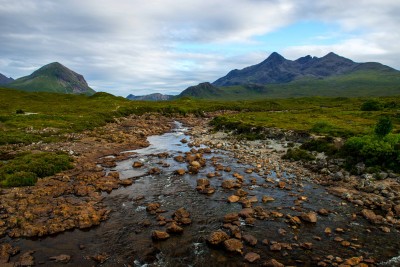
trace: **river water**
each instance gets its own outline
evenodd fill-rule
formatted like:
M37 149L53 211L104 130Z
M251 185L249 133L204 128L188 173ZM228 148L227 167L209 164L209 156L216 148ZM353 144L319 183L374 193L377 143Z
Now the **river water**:
M232 173L237 172L245 177L243 189L249 192L249 197L256 196L260 201L253 206L262 206L265 210L283 213L283 218L271 218L264 220L256 220L253 225L247 225L242 220L240 227L242 235L251 234L259 240L255 247L245 245L244 252L257 252L262 257L255 265L260 264L267 259L274 258L287 265L300 266L313 266L330 255L344 259L355 256L362 256L380 261L387 261L400 253L399 232L393 228L391 233L385 233L359 216L352 221L352 214L359 212L360 208L346 203L340 199L327 193L323 187L307 182L307 179L285 178L290 190L277 188L276 185L279 180L273 172L260 176L255 173L248 174L244 171L251 167L238 163L229 152L219 151L203 155L207 160L206 166L197 174L174 175L174 171L180 168L186 169L187 164L176 162L173 157L188 152L191 148L179 141L184 138L191 139L185 133L187 129L177 122L175 131L159 136L149 137L150 146L141 150L127 151L133 154L129 159L119 162L116 167L107 171L118 171L122 179L136 177L135 181L131 186L123 187L104 195L104 203L111 211L110 218L99 226L86 231L76 230L38 239L13 239L12 244L18 246L24 251L30 249L34 250L35 263L45 266L93 266L97 264L89 257L101 253L105 254L108 258L101 266L248 266L241 254L230 254L219 248L210 248L206 243L206 237L212 232L222 228L222 220L225 214L232 212L239 212L242 208L240 203L227 203L226 199L235 191L224 189L220 186L224 179L232 179ZM165 241L153 242L150 234L154 229L165 230L165 226L159 226L155 216L146 212L146 204L158 201L165 212L162 216L170 218L177 209L183 207L191 213L192 224L184 227L183 235L173 235ZM209 179L216 192L210 196L196 192L196 180L215 170L212 161L232 168L232 172L221 171L221 176ZM331 212L328 216L318 216L317 224L303 223L295 229L287 222L287 215L295 216L303 212L316 211L324 207ZM291 249L283 249L279 251L271 251L269 247L261 242L265 239L291 245ZM72 255L69 264L57 264L49 261L49 257L62 254ZM147 171L155 166L163 171L158 175L146 175ZM338 237L350 242L351 246L344 246L333 239ZM263 196L273 197L275 201L264 203L260 202ZM307 242L312 243L312 250L304 249L299 245ZM141 168L133 168L132 163L139 160L145 165ZM327 227L332 229L333 234L329 236L324 233ZM168 157L160 158L156 154L168 152ZM308 197L305 201L298 202L300 196ZM266 176L275 183L266 182ZM344 231L335 232L338 227ZM396 262L389 265L394 267Z

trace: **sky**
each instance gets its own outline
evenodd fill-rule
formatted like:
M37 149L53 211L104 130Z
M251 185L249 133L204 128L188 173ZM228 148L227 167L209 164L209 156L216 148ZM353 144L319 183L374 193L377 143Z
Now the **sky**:
M52 62L58 62L83 75L90 86L97 91L108 92L118 96L143 95L152 93L177 94L188 87L203 82L212 82L225 75L232 69L240 69L261 62L275 51L287 58L293 60L306 55L321 57L332 52L359 62L375 61L400 70L400 0L317 0L106 0L0 0L0 73L16 78L28 75L42 66Z

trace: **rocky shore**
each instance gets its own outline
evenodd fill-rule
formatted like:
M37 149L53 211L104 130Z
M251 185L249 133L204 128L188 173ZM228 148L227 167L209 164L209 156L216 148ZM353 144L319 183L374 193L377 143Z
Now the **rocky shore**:
M224 198L217 200L239 208L214 219L220 222L220 228L206 234L205 242L213 249L225 251L229 255L240 255L243 262L238 262L238 267L253 264L265 266L284 266L281 261L296 249L307 255L325 241L346 250L346 258L330 254L313 255L311 264L319 266L376 266L375 258L364 257L362 249L366 245L356 236L351 237L351 227L322 227L320 218L331 218L335 207L327 206L312 210L310 201L318 201L318 196L306 195L304 191L304 183L326 186L326 191L341 198L338 206L354 205L354 212L346 215L349 223L364 218L372 225L365 228L365 235L377 228L382 234L397 234L400 227L400 186L397 176L389 174L383 179L377 179L367 174L356 176L348 174L342 167L343 161L327 160L324 156L313 162L294 162L281 159L293 138L310 138L280 131L271 131L272 139L252 141L239 140L234 136L221 132L213 132L209 126L207 118L181 117L176 119L189 126L191 139L180 140L192 149L188 152L173 156L167 153L156 155L160 167L146 166L139 160L133 161L132 168L149 168L148 173L157 176L170 166L165 160L171 160L184 167L173 170L172 180L188 175L190 179L197 176L193 190L207 199L214 194ZM0 237L14 238L23 237L39 237L59 233L71 229L87 229L99 224L110 216L110 209L104 204L102 192L111 192L115 189L133 184L133 179L121 179L116 171L106 171L131 156L128 152L120 155L121 151L144 147L148 145L145 137L162 134L170 130L174 119L149 114L120 119L101 128L75 136L78 140L53 144L34 144L17 150L64 151L75 157L74 169L41 180L33 187L2 189L0 195ZM172 212L165 209L161 203L151 202L144 196L135 196L132 201L144 205L149 218L137 224L149 230L148 239L155 242L150 251L158 251L158 242L164 242L189 231L192 222L196 223L196 213L187 206L175 208ZM0 266L34 266L33 251L21 251L21 256L15 261L10 259L19 252L18 248L3 242L0 246ZM276 191L293 200L290 206L268 207L277 200L268 195L256 196L252 190L258 187ZM257 239L252 232L257 224L265 221L279 224L273 239ZM245 170L237 170L220 162L218 158L213 157L213 151L222 151L232 157L240 164L248 166ZM68 263L71 257L65 254L49 255L54 262ZM300 233L311 225L316 226L318 235L303 237ZM104 263L110 256L106 253L100 253L90 258L99 264ZM276 253L276 258L265 259L265 251ZM298 264L310 264L300 259L290 261Z
M124 150L144 147L148 145L146 138L151 135L161 134L170 130L172 126L172 119L156 115L148 114L141 116L133 116L118 119L114 122L90 132L85 132L73 135L74 140L60 143L45 144L41 143L24 146L11 146L3 147L3 151L9 151L13 153L24 151L65 151L74 157L74 169L49 177L40 179L35 186L16 188L0 189L0 238L7 235L12 238L23 237L37 237L54 234L75 228L84 229L94 226L107 219L109 211L102 203L101 192L108 192L119 187L132 184L132 180L120 180L117 172L106 173L103 168L114 165L116 161L126 158L129 154L122 156L118 153ZM3 243L0 247L0 265L7 264L10 256L15 254L17 249ZM102 158L108 155L116 155L112 158ZM17 266L30 266L29 262ZM10 262L8 266L14 266Z

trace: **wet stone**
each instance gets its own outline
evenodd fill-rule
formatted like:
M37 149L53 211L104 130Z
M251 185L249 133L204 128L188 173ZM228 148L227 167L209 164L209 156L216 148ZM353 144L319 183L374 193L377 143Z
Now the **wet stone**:
M253 263L259 260L260 260L261 256L259 254L252 252L250 252L246 254L244 258L245 258L245 260L251 263Z
M151 235L153 240L158 241L165 240L169 238L171 236L166 232L162 231L154 230Z
M71 260L71 256L70 255L62 254L61 255L50 257L49 259L53 261L63 263L67 263Z
M253 236L249 234L245 234L247 235L243 235L242 238L246 243L247 244L251 246L256 246L257 242L258 242L256 238Z
M135 168L139 168L143 166L143 163L139 161L135 161L132 166Z
M278 261L274 259L272 259L265 261L262 265L262 266L267 267L285 267L284 264L283 264Z
M242 253L243 248L243 244L240 240L233 238L224 241L224 246L227 251L232 252Z
M225 241L229 239L229 236L223 231L219 230L212 233L207 237L207 242L212 245L218 245Z
M166 230L168 233L177 234L183 233L184 229L176 224L175 222L172 222L167 228Z

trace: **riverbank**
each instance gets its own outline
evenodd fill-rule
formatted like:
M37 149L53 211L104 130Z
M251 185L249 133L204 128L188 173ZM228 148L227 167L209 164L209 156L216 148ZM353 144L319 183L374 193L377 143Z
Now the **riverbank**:
M37 149L72 151L76 158L75 169L40 181L36 187L3 190L1 197L8 205L5 213L8 226L15 213L19 221L6 230L10 243L24 244L20 258L12 257L17 251L15 245L1 244L1 260L11 266L18 264L28 266L33 262L33 255L43 263L48 263L49 257L54 261L91 266L93 260L106 266L139 265L152 262L166 266L202 265L217 266L245 266L252 262L257 265L263 263L267 266L281 266L279 262L291 265L314 266L336 266L343 264L365 266L396 256L398 233L397 227L388 220L388 214L382 214L382 223L371 224L363 218L373 214L362 210L367 208L381 214L381 206L370 207L365 203L349 203L347 198L339 199L327 193L325 188L332 192L355 190L353 184L342 181L333 182L331 175L315 173L297 162L284 161L281 157L287 148L286 140L272 140L244 141L220 132L214 133L208 126L208 118L183 117L178 119L190 127L190 136L182 136L174 132L158 138L152 149L166 146L165 151L155 153L150 149L144 152L119 153L125 150L134 150L148 145L146 137L170 131L172 119L148 115L140 117L133 116L84 134L78 142L52 145L39 144ZM38 244L33 240L14 242L17 237L43 236L75 228L92 230L85 232L70 231L52 238L43 238ZM171 225L183 232L173 234L164 241L153 240L167 235ZM129 179L132 171L144 173L141 178ZM63 248L50 250L48 246L62 246L66 242L70 243ZM43 246L36 254L27 249ZM372 200L377 203L376 196L371 195ZM89 259L80 258L82 254Z

